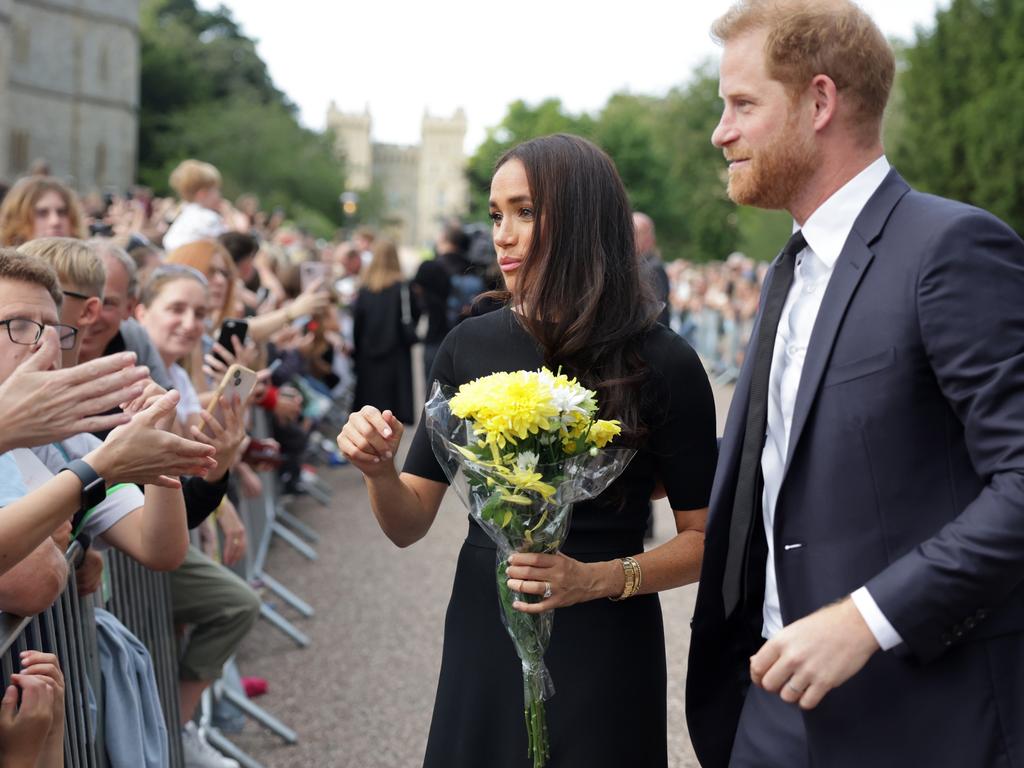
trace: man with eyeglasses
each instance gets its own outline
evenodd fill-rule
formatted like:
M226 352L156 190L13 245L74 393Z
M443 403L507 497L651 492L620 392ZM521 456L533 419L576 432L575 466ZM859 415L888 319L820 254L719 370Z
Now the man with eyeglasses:
M211 447L175 436L158 426L173 411L178 394L165 395L125 424L126 416L54 419L57 428L31 427L19 422L18 410L46 415L47 408L37 409L35 400L46 399L61 402L64 409L74 408L74 402L63 401L67 391L78 392L98 411L142 396L146 369L132 366L134 356L124 355L93 363L74 373L99 376L100 384L82 381L64 371L55 371L57 347L73 351L77 336L59 322L58 303L62 298L55 275L43 262L5 248L0 253L0 414L9 414L21 437L5 440L0 458L0 560L0 609L22 614L36 613L50 604L62 587L66 572L61 554L47 539L79 510L92 508L105 497L107 486L119 483L151 484L167 488L179 488L178 474L205 474L214 464ZM66 438L65 424L80 425L79 433L94 425L123 424L112 436L41 487L28 494L21 470L10 450ZM25 397L20 387L8 388L9 381L36 381L35 398ZM106 393L102 398L89 395L96 390ZM82 383L93 383L95 388L81 388Z

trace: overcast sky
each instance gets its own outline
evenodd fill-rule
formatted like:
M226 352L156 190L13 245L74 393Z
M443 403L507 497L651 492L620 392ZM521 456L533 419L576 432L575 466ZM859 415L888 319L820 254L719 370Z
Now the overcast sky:
M411 1L353 0L197 0L203 9L226 5L246 35L258 40L258 49L277 87L298 105L303 124L322 131L331 99L344 111L371 111L373 139L379 142L417 144L424 109L435 115L449 115L462 106L469 123L465 149L470 154L485 137L485 130L502 121L508 104L519 98L533 104L557 96L571 112L597 111L616 90L659 96L687 79L695 67L719 52L707 34L711 22L731 5L730 0L530 0L496 3L462 0ZM936 9L948 7L949 0L860 0L887 35L912 41L917 27L931 28Z

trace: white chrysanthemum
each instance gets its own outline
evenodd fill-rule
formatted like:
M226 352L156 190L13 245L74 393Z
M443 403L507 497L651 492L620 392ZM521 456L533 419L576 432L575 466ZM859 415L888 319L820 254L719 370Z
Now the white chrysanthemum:
M522 472L533 472L539 460L539 456L535 453L531 451L524 451L516 455L516 468Z

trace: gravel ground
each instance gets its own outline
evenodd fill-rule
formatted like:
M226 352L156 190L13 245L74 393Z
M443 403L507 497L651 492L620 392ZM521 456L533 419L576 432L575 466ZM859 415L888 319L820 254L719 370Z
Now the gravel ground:
M396 549L381 533L371 513L359 473L349 466L320 472L335 492L329 509L303 498L292 509L321 534L318 563L310 563L282 542L274 543L267 564L268 572L313 605L317 613L312 619L301 619L284 605L279 608L313 639L310 648L301 649L270 625L261 621L240 648L239 664L243 674L267 677L270 692L256 701L300 733L298 745L289 746L251 721L233 741L268 768L414 768L421 765L440 662L441 635L457 554L466 530L466 515L453 495L448 495L428 536L407 550ZM669 668L668 716L670 768L697 768L685 726L682 698L695 586L663 594ZM666 507L656 509L655 544L671 536L671 518ZM717 392L720 423L730 391Z

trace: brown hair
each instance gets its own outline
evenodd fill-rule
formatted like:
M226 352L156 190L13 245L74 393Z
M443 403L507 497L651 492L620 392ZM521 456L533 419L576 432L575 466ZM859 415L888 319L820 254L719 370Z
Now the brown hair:
M104 263L93 247L87 242L70 238L49 237L35 239L19 246L17 252L42 259L55 269L62 287L74 286L93 296L102 299L106 280L106 272Z
M752 31L767 30L765 57L769 76L783 84L794 95L804 89L817 74L827 75L850 100L852 107L852 126L862 128L864 140L877 141L882 119L894 79L895 57L891 47L871 17L851 0L739 0L712 25L712 36L719 45Z
M590 388L598 391L602 415L622 420L626 440L635 441L646 431L641 419L641 383L648 371L635 343L654 326L660 309L640 277L631 210L626 192L612 160L596 145L575 135L557 134L528 141L509 150L498 160L495 170L515 159L523 164L537 218L528 252L517 271L516 301L532 310L517 317L542 350L546 365L563 366Z
M389 240L379 240L373 248L373 257L366 271L363 286L371 292L376 293L384 290L401 281L403 277L397 249L393 241Z
M142 271L139 277L140 290L139 303L146 308L150 307L166 286L173 282L184 279L189 279L198 283L208 292L209 288L207 279L204 275L193 267L182 264L162 264Z
M232 257L225 247L217 241L204 239L191 242L175 249L168 254L166 260L166 264L181 264L193 267L200 272L209 280L214 275L213 260L215 255L220 254L226 271L228 284L222 306L217 308L213 320L214 327L218 326L225 317L232 311L237 274Z
M216 167L208 163L193 159L186 159L179 164L170 175L169 180L170 185L183 201L189 202L193 201L197 193L204 189L221 186L222 180L221 174Z
M40 286L46 289L59 309L63 298L57 276L52 267L40 258L19 252L12 248L0 248L0 280L18 281Z
M20 179L11 187L0 205L0 244L14 246L20 245L32 239L35 231L35 205L46 192L55 191L61 196L68 209L69 222L73 235L84 238L84 217L78 197L73 191L54 178L41 176L28 176Z

